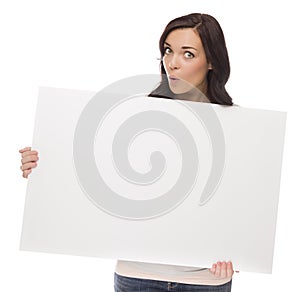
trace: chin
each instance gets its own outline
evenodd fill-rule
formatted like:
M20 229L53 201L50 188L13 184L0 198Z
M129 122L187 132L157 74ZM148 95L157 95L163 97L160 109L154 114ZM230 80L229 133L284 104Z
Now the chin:
M172 92L172 93L177 94L182 94L190 92L193 88L194 87L188 86L175 86L169 85L169 87Z
M181 90L170 88L172 93L176 95L184 94L188 92L188 91Z

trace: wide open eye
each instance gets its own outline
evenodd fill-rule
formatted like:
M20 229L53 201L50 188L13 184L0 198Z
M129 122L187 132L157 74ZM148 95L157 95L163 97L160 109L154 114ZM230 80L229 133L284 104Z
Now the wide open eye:
M194 54L188 51L187 50L184 54L185 57L189 59L194 58Z
M165 47L164 50L164 54L168 55L172 53L172 51L169 47Z

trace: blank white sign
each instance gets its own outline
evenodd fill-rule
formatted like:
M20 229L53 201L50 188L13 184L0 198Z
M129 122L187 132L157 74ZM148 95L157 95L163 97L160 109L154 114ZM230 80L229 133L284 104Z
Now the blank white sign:
M273 256L286 114L282 112L245 108L237 106L232 107L148 97L142 94L125 99L112 100L117 93L112 86L103 94L85 91L51 88L40 88L32 148L39 150L38 166L29 177L25 206L21 244L21 250L57 253L189 266L209 267L218 260L232 260L236 270L271 273Z

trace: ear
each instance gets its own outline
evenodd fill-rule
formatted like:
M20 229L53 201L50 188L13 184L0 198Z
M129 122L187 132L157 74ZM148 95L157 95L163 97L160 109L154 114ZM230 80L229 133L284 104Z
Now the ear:
M212 70L213 68L211 63L208 63L208 70Z

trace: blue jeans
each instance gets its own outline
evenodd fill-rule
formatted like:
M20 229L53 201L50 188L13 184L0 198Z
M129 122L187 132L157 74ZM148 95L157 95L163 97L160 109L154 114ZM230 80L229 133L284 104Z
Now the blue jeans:
M115 292L162 292L166 291L183 292L195 291L210 292L231 292L231 281L225 284L217 286L199 285L186 284L163 281L152 280L135 278L122 276L115 273L114 278L114 284Z

